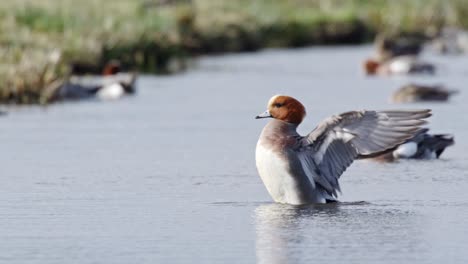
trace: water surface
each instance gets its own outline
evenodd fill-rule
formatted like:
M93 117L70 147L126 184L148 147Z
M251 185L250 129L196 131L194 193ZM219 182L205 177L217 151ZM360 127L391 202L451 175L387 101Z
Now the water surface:
M309 263L322 261L328 263L466 263L468 243L468 208L467 141L464 137L468 128L465 86L468 82L467 57L439 57L428 54L425 58L436 62L442 70L436 77L365 78L360 71L360 61L371 53L370 47L342 47L338 48L315 48L202 58L195 69L180 75L161 77L146 76L140 79L138 96L111 103L90 102L61 104L45 108L12 108L9 115L0 117L1 166L0 211L0 263ZM332 114L354 109L432 108L434 113L430 124L431 132L456 134L456 145L445 152L442 160L401 162L396 164L354 163L341 178L343 205L296 207L272 203L256 172L254 158L255 143L266 120L254 120L254 116L264 111L269 98L278 92L298 97L307 106L308 116L299 130L304 134L312 130L320 120ZM445 84L463 91L447 104L429 104L391 105L388 100L393 91L409 81Z

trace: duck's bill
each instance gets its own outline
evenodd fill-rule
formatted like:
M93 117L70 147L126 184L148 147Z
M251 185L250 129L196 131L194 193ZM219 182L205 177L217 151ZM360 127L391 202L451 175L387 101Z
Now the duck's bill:
M266 118L270 118L272 117L269 111L267 109L266 111L259 115L254 118L257 119Z

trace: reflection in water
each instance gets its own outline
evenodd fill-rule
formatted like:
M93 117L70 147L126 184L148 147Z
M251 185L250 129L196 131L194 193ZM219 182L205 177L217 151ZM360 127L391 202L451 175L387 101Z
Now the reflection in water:
M331 217L339 212L339 208L336 204L309 206L296 206L280 204L268 204L257 207L255 211L256 235L256 250L258 263L291 263L298 256L293 254L297 247L303 244L305 238L301 232L301 222L305 219L312 219L318 215L323 214Z
M258 263L303 263L320 260L329 261L334 259L338 261L368 258L369 261L385 257L390 259L394 256L395 249L404 247L409 253L418 251L418 256L427 251L426 245L421 237L420 230L421 220L419 216L412 213L364 203L354 203L350 204L338 204L307 206L296 206L277 204L266 204L258 206L255 210L256 238L256 254ZM394 230L393 234L388 232L389 228ZM404 234L399 230L405 229Z

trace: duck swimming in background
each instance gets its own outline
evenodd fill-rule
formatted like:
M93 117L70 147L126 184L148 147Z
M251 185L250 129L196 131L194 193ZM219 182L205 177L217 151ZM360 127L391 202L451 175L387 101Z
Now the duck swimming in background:
M431 64L424 62L419 61L416 56L397 56L385 61L380 61L373 59L367 59L364 63L364 70L367 75L381 75L386 76L393 75L416 74L435 74L435 66Z
M402 87L393 94L392 99L391 97L392 102L399 103L417 102L430 101L440 101L438 102L448 101L449 97L454 94L459 92L456 90L450 90L443 87L439 85L432 85L434 86L427 85L409 84Z
M383 162L391 162L395 161L399 159L438 159L447 147L454 145L454 139L453 135L447 134L431 134L427 133L429 129L421 129L413 138L409 139L400 145L395 148L387 150L380 154L372 155L372 159Z
M125 82L114 80L112 78L108 79L104 79L103 78L104 82L100 88L96 91L96 97L104 101L111 101L119 99L126 94L131 94L135 93L135 86L136 74L132 74L129 80ZM106 77L114 76L119 77L121 74L121 63L116 60L112 60L106 64L103 70L102 75Z
M423 110L405 111L401 110L383 111L353 111L329 117L317 126L312 132L305 136L299 135L296 130L306 115L305 107L297 100L291 97L282 95L275 95L269 100L267 110L256 118L271 118L261 133L256 149L256 164L258 172L269 193L275 202L298 205L303 204L335 202L340 188L338 181L341 175L352 162L360 156L369 155L393 148L411 138L420 130L420 126L427 122L423 120L431 115L430 110Z
M407 55L416 56L420 54L423 49L423 44L424 40L419 36L413 35L414 36L408 35L394 35L380 34L376 36L374 41L374 45L376 52L376 57L381 61L388 60L395 57Z
M135 83L137 78L137 73L121 73L121 66L120 62L112 60L105 65L100 75L72 76L62 85L58 88L54 97L58 99L62 99L73 100L82 99L97 98L103 101L111 101L119 99L126 95L134 94L136 91L136 87Z

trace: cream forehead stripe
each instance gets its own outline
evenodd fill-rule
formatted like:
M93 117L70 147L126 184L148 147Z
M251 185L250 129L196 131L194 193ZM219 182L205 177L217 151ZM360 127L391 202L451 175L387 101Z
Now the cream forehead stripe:
M268 103L268 107L269 106L273 104L273 102L279 97L283 95L278 95L280 94L276 95L272 97L271 98Z

